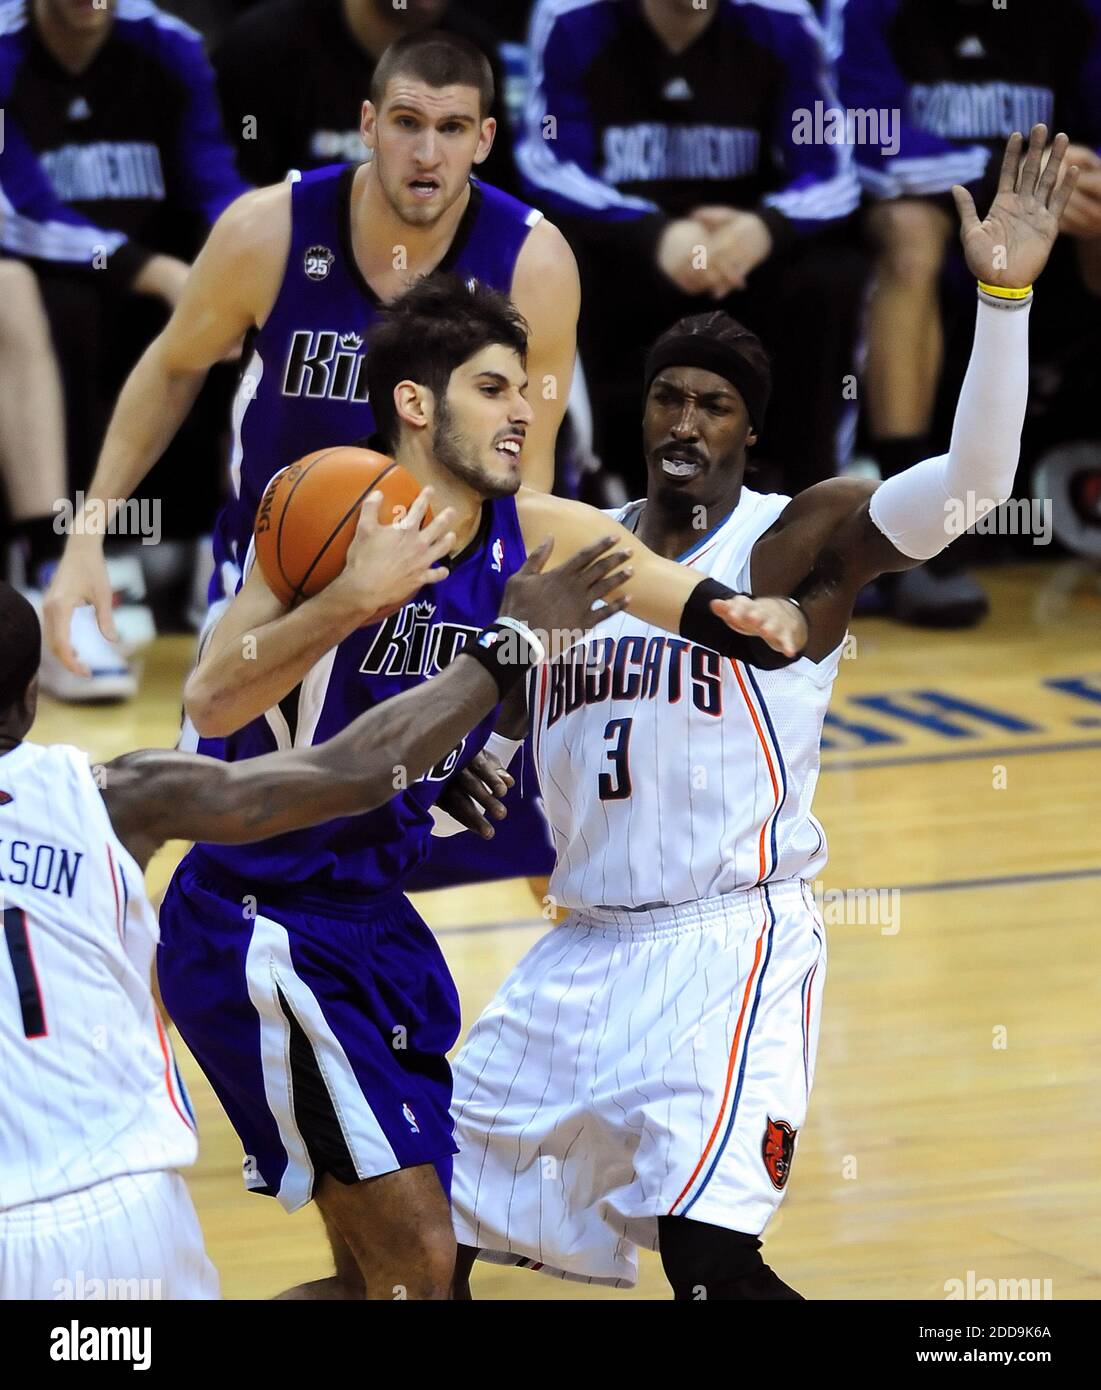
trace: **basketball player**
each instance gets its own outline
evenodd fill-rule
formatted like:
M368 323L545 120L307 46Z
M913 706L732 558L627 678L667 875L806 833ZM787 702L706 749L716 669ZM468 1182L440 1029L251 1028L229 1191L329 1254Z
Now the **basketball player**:
M552 483L554 443L569 394L574 358L579 293L576 263L564 237L534 209L471 176L495 140L490 63L469 41L452 33L413 33L388 47L373 74L370 99L363 103L362 138L371 158L365 164L328 167L239 197L217 221L191 272L172 319L140 360L119 397L85 504L113 508L139 486L185 418L208 371L248 334L243 373L233 411L232 494L216 523L211 601L233 596L261 494L271 477L285 465L318 448L368 437L376 427L367 389L364 341L380 310L419 276L443 266L510 293L531 326L535 408L525 456L525 477L530 485L548 490ZM76 524L45 602L47 642L70 670L87 676L70 642L70 620L77 605L93 604L104 637L115 639L101 537Z
M373 814L231 850L199 842L177 869L162 906L158 975L165 1004L220 1098L244 1145L246 1186L276 1197L290 1212L316 1198L334 1250L336 1277L295 1291L297 1297L439 1298L450 1293L455 1249L447 1198L452 1154L448 1052L459 1032L458 999L438 946L401 889L427 851L433 804L447 776L479 752L494 722L490 715L418 783L395 773L393 800ZM526 326L502 293L439 273L421 281L395 304L372 334L368 357L371 398L395 457L453 516L450 573L381 622L362 627L323 592L287 612L253 564L187 683L184 702L206 749L232 761L329 738L361 711L436 676L496 611L509 574L553 539L555 560L565 560L610 535L618 563L634 552L619 593L645 618L737 656L770 665L791 661L807 638L799 608L781 599L732 598L732 591L657 557L592 508L520 487L521 457L534 412L525 398Z
M875 574L908 569L938 553L956 536L961 502L971 523L1011 494L1027 397L1030 286L1046 263L1077 170L1055 189L1068 140L1059 134L1041 177L1046 129L1036 126L1021 170L1019 134L1007 146L996 199L982 224L967 191L955 188L967 264L980 281L975 339L948 455L923 461L878 486L851 479L828 480L791 499L744 488L745 448L756 440L769 390L767 359L758 341L722 313L685 318L655 342L647 360L644 429L648 495L619 512L620 521L656 552L738 588L794 593L807 611L812 635L800 660L781 670L754 671L693 644L672 642L634 613L620 615L568 657L536 671L529 698L537 770L558 853L550 894L570 915L527 952L470 1032L455 1064L456 1165L453 1192L462 1296L473 1255L597 1283L629 1286L637 1279L637 1246L658 1250L676 1299L798 1299L760 1259L760 1236L786 1188L813 1078L826 959L825 934L809 888L826 863L825 836L811 813L822 725L856 594Z
M236 844L370 811L392 796L395 763L416 779L494 708L509 680L520 674L496 639L562 623L581 626L623 607L618 598L594 615L592 603L622 581L602 543L547 575L538 574L547 553L533 557L503 588L500 621L470 643L437 679L369 711L327 742L237 763L152 748L127 754L93 772L80 749L25 741L36 713L40 634L33 606L8 584L0 584L0 870L4 945L0 961L0 1298L116 1297L216 1298L218 1286L180 1170L197 1154L194 1119L149 987L158 927L141 876L151 853L170 838ZM405 527L379 527L376 497L364 509L344 572L326 591L330 607L344 607L356 623L402 599L441 571L430 567L452 541L446 512L418 533L426 500L422 493Z

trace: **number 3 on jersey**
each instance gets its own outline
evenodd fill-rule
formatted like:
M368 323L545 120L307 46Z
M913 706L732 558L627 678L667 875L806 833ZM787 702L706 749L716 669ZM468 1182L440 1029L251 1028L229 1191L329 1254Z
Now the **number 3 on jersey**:
M604 739L615 740L604 756L613 764L613 772L602 772L598 779L599 796L602 801L630 798L632 791L629 764L629 748L632 725L632 717L611 719L604 728Z

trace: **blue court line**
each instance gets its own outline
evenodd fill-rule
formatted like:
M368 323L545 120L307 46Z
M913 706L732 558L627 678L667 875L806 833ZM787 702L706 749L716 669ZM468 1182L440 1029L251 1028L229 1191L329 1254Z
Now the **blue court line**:
M964 891L983 888L1004 887L1101 878L1101 866L1071 870L1042 872L900 885L894 885L900 893L912 894ZM438 936L463 935L536 928L550 924L534 918L512 920L499 923L473 924L437 929L434 934Z
M853 770L936 763L984 758L1009 758L1061 752L1101 749L1101 739L1059 743L1039 743L969 749L965 751L904 755L883 758L865 759L855 757L831 758L828 750L823 750L822 772L840 769Z

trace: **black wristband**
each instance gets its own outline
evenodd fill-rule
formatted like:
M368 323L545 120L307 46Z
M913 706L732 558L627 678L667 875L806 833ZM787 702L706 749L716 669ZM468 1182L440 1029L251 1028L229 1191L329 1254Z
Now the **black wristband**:
M473 642L468 642L459 654L472 656L495 680L502 700L520 683L541 658L542 653L528 641L519 628L501 623L493 623L484 629Z
M773 649L762 638L746 636L735 632L710 610L712 600L736 597L755 597L750 594L739 593L711 578L705 578L693 589L683 609L679 629L680 635L695 643L709 647L723 655L762 669L780 669L789 665L799 657L789 657Z

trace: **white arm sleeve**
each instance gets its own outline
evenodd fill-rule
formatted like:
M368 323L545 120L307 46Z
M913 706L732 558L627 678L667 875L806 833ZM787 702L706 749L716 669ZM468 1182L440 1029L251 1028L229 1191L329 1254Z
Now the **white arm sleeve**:
M485 746L486 751L496 756L506 770L522 745L523 740L510 740L495 732L490 734ZM433 804L429 811L434 825L430 833L434 837L448 837L466 831L467 827L461 824L445 810Z
M874 523L898 551L914 559L927 560L1010 496L1017 467L1028 391L1028 320L1031 301L993 301L980 292L973 348L957 406L948 455L925 460L887 480L872 495L869 512Z

